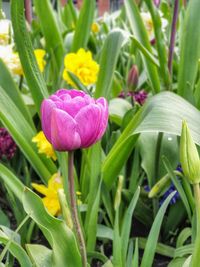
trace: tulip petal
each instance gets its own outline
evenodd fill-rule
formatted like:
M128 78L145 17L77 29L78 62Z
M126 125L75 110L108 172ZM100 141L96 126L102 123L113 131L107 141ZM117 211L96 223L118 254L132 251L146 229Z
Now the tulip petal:
M57 107L56 106L56 104L52 101L49 99L44 99L41 106L42 129L48 141L51 143L51 116L53 108Z
M97 140L101 139L101 138L105 132L107 126L109 114L108 111L108 103L106 99L102 97L96 100L96 104L101 108L102 113L100 126L99 133L97 137Z
M72 97L70 98L74 98L78 96L84 97L86 94L85 92L79 90L71 89L72 90L68 89L69 90L63 89L61 89L57 91L56 94L59 98L60 97L63 96L67 94L68 95Z
M76 115L75 120L77 122L77 126L78 132L80 136L81 140L81 148L85 148L91 145L96 142L97 137L99 133L99 124L101 121L101 109L95 104L91 104L78 111L80 112Z
M56 108L52 111L51 130L51 142L55 150L62 151L71 151L76 149L80 147L81 144L81 140L79 135L77 132L77 125L74 119L68 114L64 111Z

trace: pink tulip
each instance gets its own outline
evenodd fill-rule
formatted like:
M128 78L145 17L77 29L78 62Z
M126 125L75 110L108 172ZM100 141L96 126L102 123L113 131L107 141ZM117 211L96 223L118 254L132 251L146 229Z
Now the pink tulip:
M42 124L42 128L45 135L48 140L53 146L55 150L62 151L72 151L76 149L82 148L86 148L90 146L100 140L104 133L106 129L108 121L108 104L105 98L102 97L96 100L91 97L82 91L61 89L47 99L43 100L41 108Z

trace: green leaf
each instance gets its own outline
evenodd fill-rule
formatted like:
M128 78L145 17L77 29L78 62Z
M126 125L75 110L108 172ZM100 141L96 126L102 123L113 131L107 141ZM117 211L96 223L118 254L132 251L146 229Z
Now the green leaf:
M43 35L44 35L46 42L46 46L49 53L53 51L54 55L57 65L58 73L63 64L64 51L64 47L62 38L60 30L56 21L55 15L50 1L48 0L42 0L44 1L38 0L34 0L34 4L36 11L37 16L38 16Z
M95 92L95 98L102 96L107 97L105 98L110 98L110 92L113 78L115 69L120 51L121 48L124 40L124 36L123 31L117 29L112 31L108 34L108 35L105 41L102 51L100 61L100 71L98 77L98 79Z
M10 227L10 223L9 219L5 213L4 213L2 209L0 209L0 225L4 225L5 226Z
M47 239L51 246L52 250L53 266L66 267L81 267L82 265L81 257L78 249L75 236L70 228L66 225L64 221L55 218L48 213L44 206L42 201L40 197L27 188L26 188L23 195L23 205L26 212L37 224Z
M119 173L135 145L139 133L148 132L162 132L170 134L178 135L180 136L182 125L182 120L186 120L191 131L192 136L194 141L200 146L200 112L192 105L181 97L173 93L167 92L163 92L150 98L146 103L137 113L132 119L127 126L110 151L104 161L102 166L103 178L106 185L110 189L112 185L116 180Z
M155 6L153 1L145 0L146 5L147 5L152 17L154 31L155 33L156 44L160 66L160 72L164 81L165 86L169 89L170 81L170 77L168 69L168 59L167 54L166 43L163 32L162 27L162 20L160 16L159 9Z
M191 221L192 217L190 206L187 199L186 195L181 185L173 171L173 169L167 157L163 157L163 161L166 169L169 175L179 194L187 212L188 216Z
M131 109L132 107L132 106L129 102L124 99L118 98L113 98L115 99L111 99L109 103L109 118L118 125L120 126L122 123L123 118L127 111Z
M184 21L183 31L181 41L180 58L178 76L178 94L191 101L193 100L193 94L194 86L198 68L198 63L200 56L200 22L199 17L200 1L196 0L191 0L188 4L185 16Z
M12 100L23 115L32 128L35 129L35 127L32 119L28 109L27 108L23 100L19 90L14 81L9 71L1 59L0 60L0 67L1 71L0 86L2 87Z
M127 251L129 242L130 235L132 224L132 218L135 207L137 203L137 201L139 197L140 192L140 188L138 188L133 196L133 197L124 215L123 220L121 234L121 241L123 245L122 248L122 261L125 262L126 262Z
M6 167L2 164L0 162L0 178L6 185L14 194L19 200L22 200L22 196L24 188L24 186L20 180Z
M95 10L96 6L96 1L94 0L84 0L77 23L74 36L72 47L72 51L76 52L79 48L86 48L88 43L89 37L91 31L91 27L94 17Z
M124 4L125 6L126 12L131 28L132 31L136 37L139 42L151 53L152 49L149 40L148 35L143 22L137 5L135 1L130 0L126 0ZM158 93L160 90L160 86L159 79L156 67L155 67L150 60L142 55L142 57L144 64L146 70L154 93Z
M31 261L26 253L26 252L20 245L13 241L11 241L11 243L9 245L9 250L12 255L17 259L20 264L21 267L32 267ZM0 229L0 242L1 242L5 245L10 241L8 236L2 231Z
M56 168L52 161L46 158L46 156L42 156L37 153L37 149L35 145L31 141L33 137L36 133L28 123L24 117L9 97L0 86L0 120L3 124L8 130L19 147L35 170L38 174L44 181L48 181L48 180L55 171L56 173Z
M172 192L167 198L159 210L154 221L149 234L147 242L145 248L141 264L141 267L151 267L153 263L153 259L156 251L156 247L158 240L160 230L164 215L171 199L174 196L175 192Z
M48 92L46 87L45 82L39 69L33 52L33 48L29 34L26 28L26 25L24 13L24 0L17 0L19 1L11 0L11 13L14 36L18 51L23 68L24 73L30 90L36 106L37 111L40 115L40 109L41 103L43 99L48 97Z
M27 244L26 247L27 252L31 260L35 267L48 267L52 266L52 251L46 247L42 245L32 244Z

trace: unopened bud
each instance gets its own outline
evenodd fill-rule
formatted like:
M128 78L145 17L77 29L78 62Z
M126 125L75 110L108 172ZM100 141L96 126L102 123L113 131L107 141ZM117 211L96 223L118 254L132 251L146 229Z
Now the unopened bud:
M200 182L200 161L198 152L195 144L193 140L189 129L186 122L184 120L182 124L182 129L180 143L180 160L182 167L184 175L186 176L191 184L195 184Z
M116 211L119 207L121 202L121 194L123 185L123 181L124 179L122 175L119 176L119 177L117 189L115 197L114 206L114 208Z
M129 72L128 77L127 83L128 87L128 88L130 91L134 91L137 88L139 75L138 67L135 65L133 65Z
M159 0L154 0L154 5L157 7L159 7L161 1Z

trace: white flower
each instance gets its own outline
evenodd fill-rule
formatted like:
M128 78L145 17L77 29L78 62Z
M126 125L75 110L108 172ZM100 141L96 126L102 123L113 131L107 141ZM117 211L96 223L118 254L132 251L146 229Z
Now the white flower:
M155 38L154 31L153 22L151 16L149 12L141 12L141 15L146 29L150 40L153 40ZM162 17L164 15L160 12L159 11L160 15L162 24L162 30L164 31L168 24L168 21Z
M11 40L10 41L11 37L11 21L6 19L1 19L0 22L0 45L7 45L9 44Z
M18 53L14 52L13 50L13 46L11 45L5 45L7 46L0 45L0 57L3 61L4 63L11 72L12 73L18 75L22 75L23 73L22 67L20 61Z

